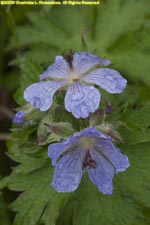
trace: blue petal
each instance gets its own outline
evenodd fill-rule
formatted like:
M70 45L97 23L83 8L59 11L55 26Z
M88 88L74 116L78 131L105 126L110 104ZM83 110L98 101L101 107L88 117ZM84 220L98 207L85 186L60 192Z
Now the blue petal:
M88 86L77 82L68 88L65 98L65 107L67 111L72 112L73 116L77 118L84 118L88 117L90 113L95 111L98 108L100 100L100 94L98 90L94 87L92 86Z
M70 71L67 63L65 59L61 56L56 56L55 61L52 65L48 67L46 71L41 75L40 74L40 78L41 80L47 78L65 78L69 76L70 75Z
M119 149L116 148L110 140L102 140L102 139L97 141L96 146L97 150L107 158L109 162L113 165L116 170L116 173L123 171L125 171L130 165L129 161L127 156L121 153Z
M91 158L96 162L96 167L95 169L93 168L88 169L88 173L89 177L94 184L98 187L99 191L105 194L112 194L113 188L112 180L114 175L114 169L112 165L101 155L98 152L94 151L90 151Z
M53 180L52 185L56 191L61 192L71 192L77 189L82 177L82 165L83 159L85 152L80 149L68 153L59 160L55 168Z
M79 132L76 133L68 138L68 139L63 141L60 143L58 143L50 144L48 148L48 155L51 159L52 157L52 164L54 167L57 163L57 160L63 153L67 151L71 151L75 149L76 147L77 149L79 145L79 141L77 136Z
M73 65L76 72L76 73L81 74L85 73L86 72L91 68L97 65L102 64L100 65L105 65L105 66L110 64L110 60L104 59L102 59L96 56L97 55L90 54L87 52L83 52L77 53L77 51L74 55L73 60Z
M41 81L43 82L35 83L31 85L25 90L24 95L25 100L30 103L33 107L38 108L42 111L47 111L45 110L49 109L52 104L53 100L53 96L58 89L64 85L65 85L65 82L63 81Z
M113 69L104 68L100 68L95 70L89 74L83 77L82 80L88 82L93 83L99 86L107 91L107 92L112 93L121 93L123 91L127 84L127 80L123 78L120 74L120 73Z
M15 115L14 120L13 118L13 123L20 124L24 124L25 122L25 113L23 112L17 112Z
M77 132L70 136L65 140L59 143L50 144L48 148L48 155L52 160L52 165L55 166L59 157L66 152L73 151L74 149L79 147L80 143L80 137L85 136L88 138L91 137L96 140L97 140L97 138L109 139L111 138L102 133L93 127L89 127L91 128L87 128L79 132Z
M80 132L80 135L84 135L88 137L92 137L94 140L94 137L97 141L97 138L102 139L111 139L111 137L105 134L104 134L95 128L93 127L89 127L91 128L86 128Z

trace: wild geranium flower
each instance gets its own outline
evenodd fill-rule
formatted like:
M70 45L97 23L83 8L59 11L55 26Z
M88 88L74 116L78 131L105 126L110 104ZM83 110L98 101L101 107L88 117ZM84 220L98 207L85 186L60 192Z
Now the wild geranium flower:
M21 112L17 112L14 117L13 119L13 123L20 124L24 124L25 122L25 113L20 111Z
M110 137L102 133L95 128L91 127L85 129L80 132L75 133L66 140L65 140L60 143L50 144L48 148L48 155L52 160L52 165L55 166L54 175L52 185L56 191L61 192L71 192L77 189L82 177L83 171L87 171L88 174L91 181L97 186L99 191L105 194L112 194L113 188L112 181L115 173L118 173L126 170L130 165L129 161L127 156L122 154L113 144Z
M66 110L70 112L77 118L84 118L88 117L90 113L95 111L99 105L101 96L99 91L93 86L90 84L95 84L104 89L108 92L113 94L116 93L121 93L127 85L127 81L116 70L107 68L99 68L95 69L96 66L101 65L107 66L110 62L109 60L99 58L95 55L84 52L79 53L75 52L69 54L64 57L60 56L56 56L55 61L40 77L40 82L32 84L25 90L24 95L25 100L30 103L36 108L38 108L42 111L48 110L51 106L53 101L53 97L55 93L59 88L63 87L67 87L67 92L65 98L65 106Z

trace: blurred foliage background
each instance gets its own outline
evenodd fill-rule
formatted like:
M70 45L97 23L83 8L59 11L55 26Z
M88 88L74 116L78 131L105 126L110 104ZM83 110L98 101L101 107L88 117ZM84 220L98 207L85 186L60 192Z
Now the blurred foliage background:
M149 102L150 98L150 17L149 7L150 5L148 0L102 0L99 5L83 6L54 6L50 5L38 6L31 6L27 5L21 6L0 6L0 142L0 176L7 176L10 172L11 168L16 164L7 157L7 151L6 142L9 138L11 123L15 110L18 105L23 105L25 102L22 96L24 89L31 83L38 80L38 76L34 76L51 64L56 56L64 53L71 49L75 51L88 51L111 60L111 67L118 70L128 81L128 87L121 97L108 96L109 100L115 105L117 100L123 112L122 116L122 120L128 123L135 131L130 137L126 135L126 131L122 131L128 143L137 142L141 139L141 142L146 141L150 141L150 131L148 130L150 125L150 106ZM19 195L5 189L0 194L0 225L11 225L15 215L10 211L10 203ZM142 208L143 214L146 218L142 221L131 217L131 223L125 222L115 223L110 225L135 225L150 224L150 208L146 206ZM143 136L138 134L139 129L143 130ZM62 224L68 225L67 221ZM80 225L84 225L84 219L81 224ZM61 224L58 217L58 224ZM78 218L76 218L76 223L78 222ZM142 108L142 111L137 110Z

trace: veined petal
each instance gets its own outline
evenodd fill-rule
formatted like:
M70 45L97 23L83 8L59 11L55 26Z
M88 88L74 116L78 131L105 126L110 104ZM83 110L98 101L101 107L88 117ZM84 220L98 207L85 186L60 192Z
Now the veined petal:
M74 135L78 133L75 133L75 134L71 136L66 140L65 140L60 143L58 143L50 144L48 148L48 155L51 159L52 157L52 165L55 166L56 166L57 162L57 160L63 153L67 152L72 151L78 147L79 143L78 141L78 137L77 137Z
M38 108L42 111L47 111L45 110L49 109L52 104L53 100L53 96L58 89L66 84L66 82L64 81L40 81L42 82L35 83L31 85L25 90L24 95L25 100L30 103L33 107Z
M87 138L90 137L96 140L98 139L96 138L103 139L111 139L111 137L101 132L94 127L88 127L90 128L86 128L80 132L80 135L85 135Z
M45 72L39 76L40 78L40 80L42 80L46 78L57 78L55 79L59 78L62 79L68 77L70 75L69 72L70 71L67 63L65 59L61 56L56 56L55 61L51 66L49 66Z
M88 82L93 83L99 86L107 91L107 92L112 93L121 93L123 91L127 84L127 80L123 78L120 74L120 73L113 69L103 68L99 68L101 69L97 69L83 77L82 80Z
M74 69L76 72L76 73L81 75L82 74L86 72L91 68L94 66L101 64L101 65L105 65L105 66L110 64L110 60L106 59L99 58L98 56L91 54L87 52L83 52L77 53L77 51L74 55L73 60L73 65Z
M105 194L112 194L113 188L112 180L114 175L114 169L113 167L102 155L95 151L90 151L91 158L96 162L96 168L92 168L88 169L88 173L89 177L94 184L98 187L99 191Z
M92 86L88 86L78 82L77 82L68 88L65 98L65 107L67 111L72 112L73 116L77 118L84 118L88 117L90 113L95 111L98 108L100 100L100 94L98 90L94 87Z
M84 153L81 149L77 149L73 151L68 153L61 158L56 165L55 169L54 174L52 185L56 191L61 192L71 192L77 189L82 177L82 163L84 155Z
M97 151L98 151L104 155L108 161L112 162L111 163L114 167L116 171L116 173L123 171L125 171L130 165L129 161L127 156L121 153L120 150L115 147L111 141L112 140L109 140L99 139L96 144Z
M59 143L50 144L48 147L48 155L52 160L52 164L54 167L57 163L58 158L66 152L68 152L72 151L80 146L80 139L83 135L84 136L88 138L86 139L91 138L95 139L96 142L97 138L108 139L110 139L111 138L102 133L93 127L89 127L91 128L87 128L79 132L77 132L70 136L65 140Z

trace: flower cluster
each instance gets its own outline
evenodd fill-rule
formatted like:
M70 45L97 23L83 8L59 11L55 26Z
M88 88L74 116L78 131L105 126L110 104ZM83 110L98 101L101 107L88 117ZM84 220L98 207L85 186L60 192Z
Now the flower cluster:
M40 81L32 84L24 91L24 99L28 102L35 108L45 111L49 109L53 102L53 97L56 91L61 88L66 89L66 93L64 101L66 110L71 113L76 118L87 118L91 112L95 112L99 106L101 95L98 89L93 85L96 85L101 88L112 94L121 93L127 85L127 80L123 78L119 72L113 69L106 68L110 63L110 61L106 59L102 59L95 55L85 52L71 52L63 57L61 56L56 56L55 62L47 68L47 69L44 73L40 75ZM57 192L71 192L77 189L82 177L83 172L87 172L90 179L97 187L99 191L105 194L112 194L113 188L112 182L114 175L127 169L130 165L129 161L127 156L121 153L119 149L115 147L112 142L111 137L101 132L94 127L91 127L75 133L66 139L59 143L50 144L48 148L48 155L52 160L52 165L55 166L54 175L52 185ZM22 112L17 112L13 121L14 123L23 124L25 123L25 114ZM109 103L105 110L107 114L111 112L111 107Z

